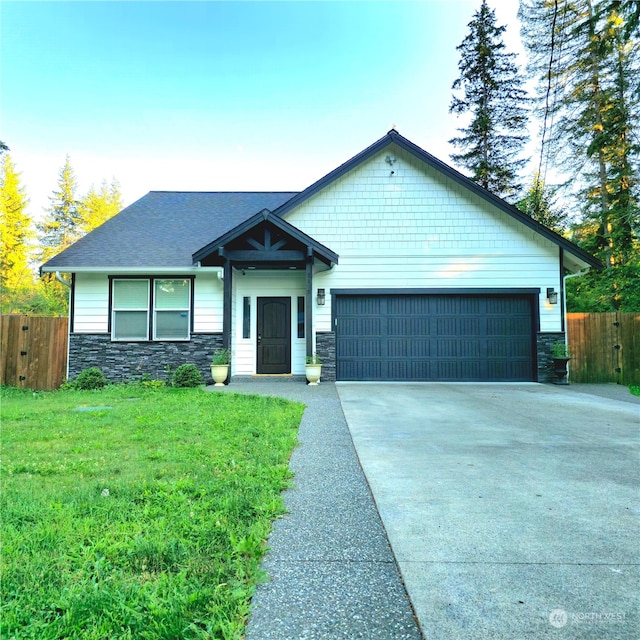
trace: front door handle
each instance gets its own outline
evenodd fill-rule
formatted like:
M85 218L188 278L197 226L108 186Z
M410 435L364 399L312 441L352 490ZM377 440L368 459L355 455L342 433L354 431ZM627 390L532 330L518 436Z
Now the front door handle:
M257 341L258 345L260 345L261 341L261 334L258 334Z

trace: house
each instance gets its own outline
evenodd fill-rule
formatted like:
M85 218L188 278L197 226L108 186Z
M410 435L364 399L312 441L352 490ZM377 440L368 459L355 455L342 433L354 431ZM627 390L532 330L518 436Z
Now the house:
M192 361L210 380L209 365L213 351L222 346L232 349L231 377L264 374L304 374L305 356L317 352L324 363L323 379L350 380L543 381L552 343L565 337L563 275L602 265L592 256L481 187L393 130L302 192L151 192L42 266L41 271L71 273L70 308L69 377L90 366L100 366L110 380L128 380L145 374L164 379L167 369Z

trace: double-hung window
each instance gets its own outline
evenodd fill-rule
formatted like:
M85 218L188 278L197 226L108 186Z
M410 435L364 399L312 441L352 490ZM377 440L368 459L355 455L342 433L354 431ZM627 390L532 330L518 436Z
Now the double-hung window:
M113 278L112 283L112 316L111 331L113 340L122 341L145 341L150 339L157 340L189 340L191 321L191 279L141 279L135 278L121 279Z
M150 281L146 279L113 279L112 314L112 340L149 340L149 334Z
M188 340L190 331L190 279L155 279L154 284L154 307L153 330L154 340Z

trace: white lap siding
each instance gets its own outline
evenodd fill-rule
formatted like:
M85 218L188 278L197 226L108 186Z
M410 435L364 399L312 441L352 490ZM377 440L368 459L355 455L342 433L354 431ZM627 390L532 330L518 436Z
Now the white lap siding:
M73 310L74 315L72 327L72 331L76 333L108 333L109 278L107 274L91 274L81 273L75 275Z
M105 273L96 274L79 273L75 275L73 314L74 312L73 333L107 333L109 325L109 274ZM193 333L213 333L222 331L222 308L223 304L222 285L215 270L195 274L193 297ZM153 277L153 275L138 276L140 277ZM159 276L167 274L156 274Z
M333 288L432 288L487 289L540 288L540 322L542 331L559 331L561 326L560 305L549 305L546 300L546 288L551 287L560 292L559 249L555 244L437 171L421 163L399 148L391 147L356 168L307 200L300 207L286 214L287 220L340 255L340 264L331 271L318 273L314 279L314 287ZM327 294L327 304L317 309L316 330L331 331L331 304ZM396 158L392 168L386 160L390 154Z

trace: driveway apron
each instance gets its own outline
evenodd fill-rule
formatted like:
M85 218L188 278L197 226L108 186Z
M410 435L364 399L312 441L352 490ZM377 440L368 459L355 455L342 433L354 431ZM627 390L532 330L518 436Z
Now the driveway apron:
M418 384L338 383L337 388L351 434L424 636L430 640L532 638L628 639L640 637L638 542L640 538L638 499L640 405L630 396L621 401L593 395L580 388L532 384Z

